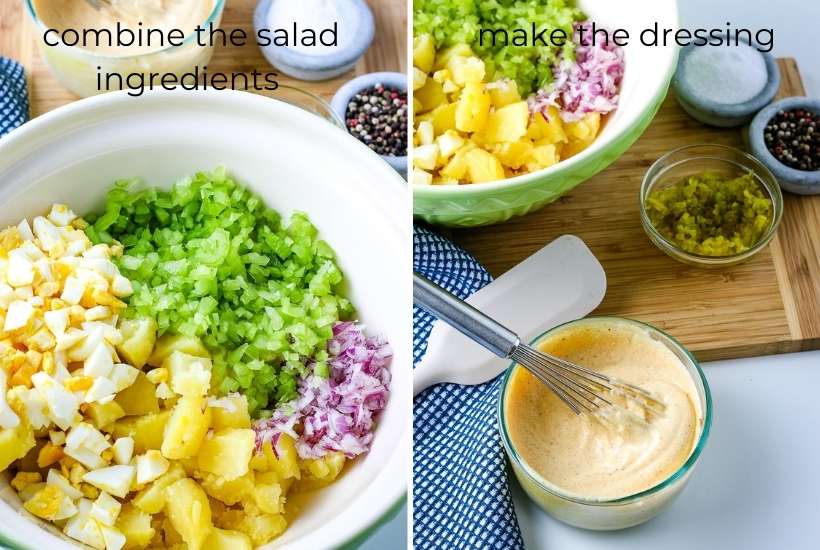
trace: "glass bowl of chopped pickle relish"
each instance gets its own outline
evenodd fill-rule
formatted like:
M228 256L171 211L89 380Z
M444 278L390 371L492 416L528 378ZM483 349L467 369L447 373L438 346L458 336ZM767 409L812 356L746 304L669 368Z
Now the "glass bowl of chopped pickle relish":
M674 150L659 158L649 169L644 177L640 192L640 212L642 224L650 239L662 252L686 264L704 267L723 267L743 262L764 248L775 235L783 214L783 199L777 180L765 166L753 157L735 148L719 145L705 144L685 146Z

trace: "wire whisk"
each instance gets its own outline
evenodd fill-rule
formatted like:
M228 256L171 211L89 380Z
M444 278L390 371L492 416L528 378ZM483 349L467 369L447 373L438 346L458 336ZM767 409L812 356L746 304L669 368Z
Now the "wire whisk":
M542 382L576 414L587 413L597 414L602 408L619 406L625 402L635 403L650 415L662 415L666 406L644 389L535 349L523 343L517 335L502 325L419 274L414 272L413 296L416 304L452 326L498 356L511 359L526 369Z

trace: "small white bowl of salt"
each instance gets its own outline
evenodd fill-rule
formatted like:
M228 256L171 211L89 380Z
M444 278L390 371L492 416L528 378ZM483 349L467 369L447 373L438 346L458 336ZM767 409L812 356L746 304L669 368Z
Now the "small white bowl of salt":
M352 69L371 44L375 29L373 13L364 0L260 0L254 12L254 28L262 53L270 63L284 74L300 80L314 81L331 79Z
M734 127L748 123L758 111L770 103L778 91L780 83L780 73L774 58L758 46L747 42L741 42L734 46L687 46L681 50L673 84L678 101L686 112L695 119L705 124L720 127Z

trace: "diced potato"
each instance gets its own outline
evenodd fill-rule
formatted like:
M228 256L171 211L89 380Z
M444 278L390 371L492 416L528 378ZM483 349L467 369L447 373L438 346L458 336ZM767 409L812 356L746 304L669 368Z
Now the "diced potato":
M546 114L540 113L533 114L527 133L528 137L534 141L546 140L550 143L559 143L566 142L568 138L564 130L564 125L557 108L550 106Z
M117 518L115 528L121 532L126 538L125 549L146 547L154 537L155 531L151 524L151 516L139 510L129 503L125 503Z
M505 176L502 164L494 155L482 149L477 148L468 152L465 158L469 180L474 183L499 180L504 178Z
M419 138L420 145L428 145L433 144L435 136L435 131L432 122L428 120L423 121L419 122L416 132Z
M85 412L86 416L96 428L101 429L125 416L125 412L122 406L114 400L104 404L96 403L89 404Z
M134 454L140 454L152 449L160 449L163 442L163 436L165 427L168 422L171 415L171 411L164 411L141 416L124 418L115 422L110 426L112 435L116 439L123 437L132 437L134 440Z
M196 396L202 396L207 395L210 383L212 364L210 358L199 357L175 350L163 363L163 367L169 371L171 389L179 395Z
M203 550L252 550L253 546L250 537L241 532L221 529L217 528L213 528L208 537L202 546Z
M414 185L431 185L433 180L432 175L428 172L417 167L414 167L412 174L412 180L411 180Z
M285 500L282 488L277 482L270 484L257 484L252 491L252 496L257 507L265 513L276 514L280 514L284 513Z
M413 164L417 167L426 170L433 170L436 166L439 152L438 145L434 144L422 145L418 146L413 149Z
M456 115L457 103L449 103L451 104L442 105L436 108L432 112L432 117L431 121L433 125L435 135L441 135L447 131L456 129Z
M435 59L435 42L433 37L427 33L414 37L413 42L413 65L428 74L432 70Z
M206 472L200 481L201 486L209 496L222 502L228 505L233 505L252 494L254 489L254 471L249 471L244 475L231 480L227 480Z
M451 75L448 69L443 69L435 72L433 75L432 78L443 85L447 80L451 81Z
M263 447L263 451L267 457L270 465L269 469L277 474L280 479L298 478L301 477L298 461L298 457L295 446L295 441L288 434L281 434L276 445L276 453L274 453L270 444L266 443Z
M417 90L423 87L427 80L427 73L415 67L414 66L412 74L413 84L413 89Z
M302 469L307 475L302 477L296 484L294 488L294 492L303 492L318 489L326 486L335 481L345 465L346 460L343 452L332 452L321 458L302 461Z
M421 106L419 112L423 112L431 110L440 105L446 102L446 96L442 88L442 85L432 79L427 79L424 85L419 89L414 91L414 98L420 102Z
M518 90L516 81L512 80L505 80L500 82L489 90L492 105L497 108L503 107L507 105L521 101L521 98Z
M217 433L203 441L197 455L197 462L200 469L214 474L227 480L231 480L244 475L249 472L249 465L255 446L255 435L252 429L243 429L231 428Z
M6 470L10 464L16 460L25 456L35 445L35 440L33 431L30 425L22 419L16 428L8 428L0 429L0 471Z
M168 471L148 486L137 493L133 500L133 504L141 510L149 514L157 514L163 510L165 503L165 489L169 486L177 481L186 477L186 473L182 467L177 463L173 463Z
M467 170L466 154L475 147L471 144L467 144L457 151L441 171L442 176L452 179L459 180L463 180L466 178Z
M440 158L445 159L449 158L453 154L461 147L464 145L465 141L458 133L452 130L448 130L437 138L436 139L436 144L438 145Z
M186 336L178 334L165 334L157 340L155 347L147 362L150 366L160 367L167 357L175 351L179 351L199 357L210 358L210 355L200 339L192 336Z
M452 56L447 63L446 69L451 73L453 82L459 86L463 86L468 83L481 83L485 75L485 65L483 61L474 56L465 57L461 56Z
M436 56L433 70L437 71L445 68L451 58L455 56L469 57L474 55L468 44L457 44L446 49L439 51Z
M209 501L204 491L192 480L188 478L184 478L175 482L166 488L166 498L165 509L166 515L174 529L181 535L189 550L200 550L208 537L213 526Z
M590 145L592 141L582 140L576 140L568 143L561 149L562 158L565 159L571 158L585 149Z
M545 168L551 166L559 161L558 150L554 144L547 144L545 145L540 145L533 148L532 153L532 158L539 168Z
M251 428L251 423L248 408L248 403L245 395L235 394L219 399L226 403L230 408L212 406L212 428L216 431L223 430L229 428Z
M129 364L137 368L142 368L153 350L156 339L157 325L153 318L142 318L122 320L119 324L119 329L122 336L122 342L116 348L119 356Z
M523 137L526 133L529 120L529 109L526 101L520 101L497 109L490 113L485 127L482 133L484 138L490 143L511 142L516 141Z
M279 514L256 514L252 515L241 512L233 516L231 523L231 528L241 532L249 536L253 544L257 546L263 545L277 536L284 532L287 527L287 522L284 516Z
M600 113L588 113L579 121L567 123L564 126L565 131L570 140L574 140L590 142L596 137L600 127Z
M210 424L211 418L211 409L205 406L205 398L201 396L182 396L175 405L172 411L164 430L164 437L160 450L167 459L179 459L191 457L197 454Z
M483 130L489 116L490 102L489 94L485 92L483 84L479 83L469 83L465 87L458 101L455 116L456 129L463 132L479 132Z
M138 415L144 415L159 412L159 404L156 394L156 386L149 381L144 373L140 372L132 385L119 392L114 399L122 408L127 416Z
M494 153L503 165L514 169L518 169L525 164L530 157L533 149L532 142L525 140L514 141L514 142L498 144L494 149Z

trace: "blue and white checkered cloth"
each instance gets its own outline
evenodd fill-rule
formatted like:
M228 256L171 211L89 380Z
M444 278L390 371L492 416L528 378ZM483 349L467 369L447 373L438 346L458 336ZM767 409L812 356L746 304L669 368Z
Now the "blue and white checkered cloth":
M501 381L500 376L493 381L477 386L463 386L455 384L441 384L428 389L416 397L414 403L414 440L413 491L414 547L421 550L436 549L523 549L524 545L517 522L508 485L504 454L496 426L497 397ZM491 276L472 256L451 242L424 228L414 227L414 269L464 299L490 282ZM414 307L414 365L423 357L434 317Z
M4 135L26 122L29 116L29 102L25 74L21 65L14 61L0 56L0 138Z

